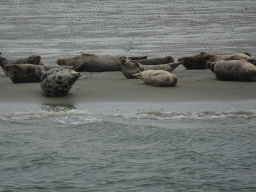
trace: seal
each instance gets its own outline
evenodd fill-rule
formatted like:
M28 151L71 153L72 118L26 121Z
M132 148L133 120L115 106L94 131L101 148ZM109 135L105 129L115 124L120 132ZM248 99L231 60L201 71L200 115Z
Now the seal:
M39 65L43 65L42 61L41 60L41 56L37 55L32 55L28 57L15 60L9 60L4 57L1 57L0 55L0 65L5 73L7 76L7 74L4 70L4 66L10 64L30 64Z
M250 53L244 52L232 54L210 54L205 52L201 52L201 53L194 55L182 57L178 58L178 62L182 62L182 64L185 68L190 69L206 69L211 67L206 65L209 62L215 62L219 60L233 60L235 58L237 59L235 60L246 59L251 59ZM233 59L231 58L233 57Z
M68 69L73 70L73 67L71 66L46 66L42 65L26 64L21 64L23 65L17 64L8 64L4 66L4 70L7 76L9 76L9 77L13 83L32 83L41 82L41 78L44 73L52 69L59 68L64 68Z
M39 68L44 69L44 66L40 65L28 64L18 65L20 64L9 64L4 66L4 70L7 75L11 80L14 83L30 83L39 82L41 81L41 77L36 73L36 68Z
M84 53L77 56L69 58L63 59L59 59L57 60L57 64L60 66L73 66L79 64L84 64L80 66L80 72L84 72L85 71L90 72L94 72L113 71L120 71L119 58L119 56L101 55L99 55L93 54Z
M93 72L114 71L121 71L119 59L120 56L100 55L84 53L77 56L72 57L64 59L58 59L56 63L60 66L71 66L75 65L80 64L80 71L78 72ZM133 62L138 62L136 61L146 64L154 64L156 65L162 63L160 62L165 62L169 63L169 61L172 61L172 57L171 59L170 56L162 58L157 58L147 59L143 59L148 57L145 56L141 56L143 57L128 57L129 60Z
M256 59L252 58L251 57L251 56L247 54L249 53L244 52L242 53L237 53L229 55L224 55L221 57L219 57L207 62L206 64L206 68L212 70L210 71L214 72L214 66L217 62L221 60L225 61L232 60L245 60L250 63L251 63L256 66Z
M80 73L77 72L73 70L61 68L57 68L47 71L42 77L41 88L42 90L47 96L52 97L58 97L67 95L72 86L80 76Z
M146 84L157 86L172 87L176 85L178 80L177 76L176 75L171 73L167 71L161 70L148 70L137 74L132 75L135 76L137 78L141 79Z
M220 60L219 62L218 60L214 66L214 71L215 75L218 80L229 81L256 81L256 66L250 63L245 60L227 60L229 61Z
M141 73L140 72L148 70L164 70L170 72L171 72L181 64L182 63L173 63L154 65L144 65L138 62L131 62L127 57L123 56L122 56L119 58L121 70L124 76L129 79L134 78L133 74Z
M136 62L140 63L144 65L155 65L164 64L173 63L174 61L174 59L170 56L165 56L167 57L155 58L146 59L136 60L129 60L132 62Z

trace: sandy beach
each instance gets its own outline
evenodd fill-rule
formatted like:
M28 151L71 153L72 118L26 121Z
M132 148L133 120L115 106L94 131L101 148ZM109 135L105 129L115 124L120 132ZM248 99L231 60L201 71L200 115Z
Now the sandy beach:
M183 2L177 2L133 1L125 2L117 1L113 4L106 1L100 2L96 1L78 2L59 2L43 1L36 3L29 1L23 2L7 1L2 3L0 10L2 19L0 23L1 31L1 42L0 49L2 56L12 60L36 54L41 56L44 64L54 66L58 58L64 58L77 55L82 52L113 55L140 56L146 55L150 58L171 55L176 61L179 57L196 54L202 51L213 53L231 53L247 51L254 57L256 52L255 13L255 1L228 1L220 2L216 1L194 2L189 1ZM178 83L176 87L156 87L144 84L140 79L126 79L121 72L81 73L81 78L75 83L67 96L55 98L46 97L42 92L39 83L15 84L0 70L0 99L2 103L21 103L26 102L30 103L60 105L79 105L85 102L141 102L160 103L202 101L230 101L253 100L256 95L256 82L237 82L218 81L210 70L185 70L184 66L179 66L173 73L178 76Z

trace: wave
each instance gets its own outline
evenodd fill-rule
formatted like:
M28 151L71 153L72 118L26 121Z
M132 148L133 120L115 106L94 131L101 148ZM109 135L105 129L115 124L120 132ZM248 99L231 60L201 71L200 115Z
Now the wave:
M211 120L218 119L216 120L227 119L242 119L246 120L251 119L256 117L256 112L255 110L243 111L237 111L231 110L233 111L215 112L211 111L193 112L147 112L143 112L137 113L133 115L128 113L127 117L132 118L143 118L159 120L180 120L184 119L191 120Z
M36 112L32 111L28 112L16 112L5 114L0 114L0 122L21 123L34 123L40 121L49 122L53 122L59 124L80 124L96 122L101 122L101 121L115 118L128 119L134 119L159 120L164 121L173 120L182 121L180 120L215 121L237 121L256 120L256 110L240 111L236 111L234 110L218 112L214 111L187 112L173 112L175 111L165 112L153 111L141 112L127 113L123 114L113 113L109 114L105 113L96 113L90 112L86 110L78 110L72 106L59 106L41 105L42 110Z

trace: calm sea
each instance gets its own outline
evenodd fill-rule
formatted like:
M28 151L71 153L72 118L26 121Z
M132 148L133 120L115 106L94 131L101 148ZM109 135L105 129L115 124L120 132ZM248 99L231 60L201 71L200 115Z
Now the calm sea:
M61 106L21 104L19 109L13 105L1 104L0 125L0 192L23 191L29 192L43 191L155 191L256 191L256 114L255 101L240 101L242 102L204 103L195 103L191 102L183 103L151 105L147 104L141 105L137 103L122 103L88 104L76 106ZM8 112L2 112L6 108Z

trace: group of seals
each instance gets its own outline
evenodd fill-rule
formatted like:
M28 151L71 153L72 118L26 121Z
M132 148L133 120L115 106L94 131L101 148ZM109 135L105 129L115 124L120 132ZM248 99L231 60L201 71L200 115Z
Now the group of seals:
M79 70L77 67L76 71L81 72L93 72L114 71L121 71L119 57L121 56L101 55L85 53L72 57L68 58L60 59L57 60L57 64L60 66L72 66L76 65L79 66ZM170 56L159 58L155 58L147 59L147 56L144 56L140 57L128 57L129 61L135 62L139 62L144 65L155 65L167 63L170 63L174 61L172 57Z
M36 72L39 70L49 71L49 70L57 68L62 68L67 69L74 70L73 67L69 66L59 67L61 66L46 66L42 65L26 64L9 64L4 66L4 71L7 76L9 76L9 77L13 83L34 83L41 82L41 76Z
M177 76L170 73L181 64L188 69L209 69L216 74L215 75L218 80L231 80L256 81L256 59L253 59L249 53L245 52L230 54L211 54L204 52L197 54L178 58L178 62L174 64L174 59L170 56L159 58L154 58L148 59L147 56L135 57L100 55L84 53L71 58L58 59L56 63L60 66L44 66L41 60L41 57L37 55L33 55L29 57L16 60L9 60L0 56L0 65L3 69L6 75L15 83L41 82L41 88L47 96L62 96L67 94L80 75L78 72L91 72L114 71L121 71L126 78L139 78L147 84L158 86L175 86L178 80Z
M140 61L133 62L135 61L130 61L127 57L123 56L122 56L119 58L121 70L124 76L129 79L134 78L133 74L139 73L143 71L150 70L164 70L170 72L171 72L181 64L182 63L173 63L154 65L143 65L141 61L139 62Z
M41 88L47 96L62 96L67 94L75 82L79 77L80 74L76 72L91 72L114 71L121 71L119 56L101 55L83 53L77 56L69 58L63 59L58 59L56 63L60 66L44 66L41 60L41 56L33 55L29 57L16 60L8 60L4 57L0 57L0 65L3 69L6 75L11 79L13 83L28 83L41 82ZM159 58L154 58L148 59L147 56L140 56L138 57L129 57L125 58L130 61L128 62L133 62L133 65L139 66L140 70L139 72L152 68L152 69L165 69L171 71L179 65L172 66L168 64L164 67L159 64L172 62L175 60L170 56ZM154 65L158 65L160 67L154 68ZM136 62L139 61L140 63Z
M201 53L194 55L179 58L178 61L181 62L184 67L188 69L210 69L215 75L218 80L229 81L256 81L256 59L252 58L250 54L248 52L244 52L231 54L210 54L205 52L201 52Z
M7 65L14 64L30 64L39 65L43 65L42 61L41 60L41 56L37 55L31 55L31 56L24 58L23 58L16 60L9 60L4 57L1 57L0 55L0 65L7 76L8 76L8 75L5 70L5 66Z
M251 58L251 56L249 53L245 52L230 54L216 53L218 54L212 54L204 52L199 52L201 53L189 56L187 56L178 58L178 62L182 62L182 65L187 69L203 69L210 68L208 67L220 60L246 60L249 62L254 63L255 66L256 64L256 59Z

